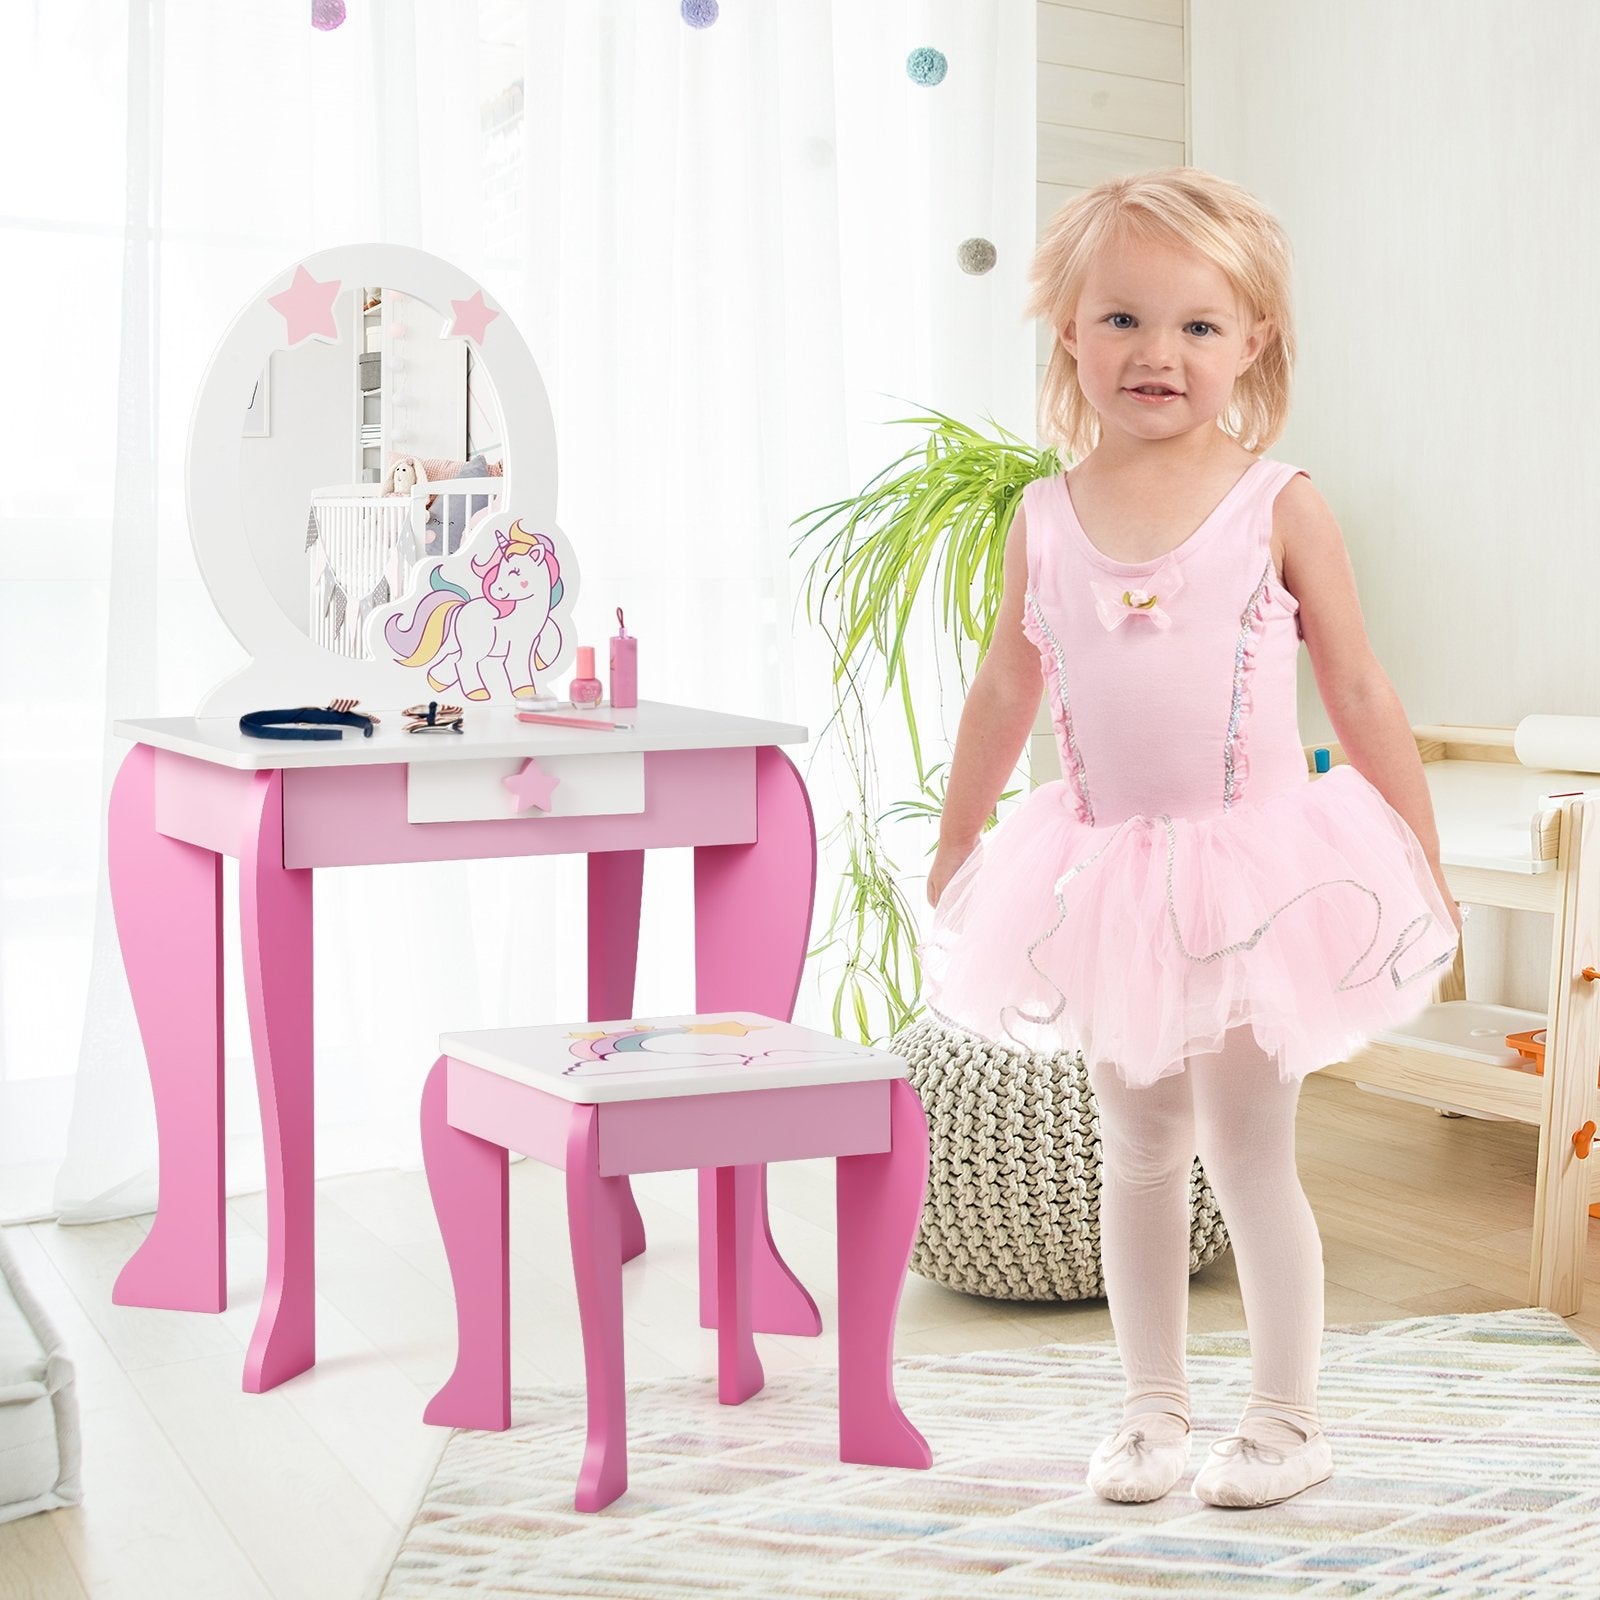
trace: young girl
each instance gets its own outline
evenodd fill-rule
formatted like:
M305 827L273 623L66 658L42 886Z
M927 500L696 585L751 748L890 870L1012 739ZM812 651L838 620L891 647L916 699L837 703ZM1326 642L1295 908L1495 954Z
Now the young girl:
M1041 425L1078 464L1027 489L1006 545L1001 615L962 714L928 896L936 909L924 953L927 1009L954 1028L1037 1051L1082 1050L1101 1115L1103 1276L1127 1386L1122 1425L1093 1452L1087 1481L1108 1500L1154 1501L1183 1476L1190 1452L1185 1362L1192 1162L1198 1152L1232 1237L1250 1339L1253 1392L1235 1434L1214 1446L1193 1491L1213 1506L1278 1503L1331 1476L1332 1456L1316 1410L1324 1283L1320 1237L1295 1167L1295 1110L1305 1074L1351 1055L1374 1032L1416 1016L1457 949L1461 924L1442 873L1429 795L1405 713L1367 642L1351 567L1333 514L1303 471L1262 454L1284 427L1293 356L1288 247L1278 223L1241 187L1190 167L1103 182L1068 203L1048 225L1035 259L1030 314L1048 317L1056 341L1041 393ZM996 829L979 836L1034 722L1042 690L1048 697L1065 777L1033 791ZM1296 658L1302 637L1347 764L1311 778L1297 725Z

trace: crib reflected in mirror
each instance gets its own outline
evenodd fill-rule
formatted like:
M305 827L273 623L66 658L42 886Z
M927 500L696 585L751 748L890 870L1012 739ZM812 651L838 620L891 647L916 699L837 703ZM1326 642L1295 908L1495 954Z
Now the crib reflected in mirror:
M336 342L308 340L272 353L248 403L241 430L240 483L249 540L279 603L316 643L339 655L360 658L371 654L363 633L370 612L400 595L419 560L454 553L478 518L499 506L507 462L504 422L488 364L466 339L447 337L453 319L415 295L382 285L341 288L331 306Z

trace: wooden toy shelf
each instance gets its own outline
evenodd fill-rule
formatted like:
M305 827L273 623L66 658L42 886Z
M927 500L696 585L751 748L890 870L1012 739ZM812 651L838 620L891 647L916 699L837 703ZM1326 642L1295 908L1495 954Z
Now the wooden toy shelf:
M1588 1159L1600 1112L1600 991L1600 776L1521 766L1513 748L1514 728L1436 725L1413 728L1434 803L1444 875L1457 902L1553 914L1548 1010L1542 1017L1522 1011L1506 1032L1545 1027L1544 1073L1540 1075L1498 1038L1487 1052L1454 1050L1440 1041L1450 1033L1449 1007L1468 1007L1462 951L1436 982L1428 1012L1404 1029L1381 1033L1351 1059L1320 1070L1372 1090L1451 1110L1530 1123L1540 1130L1528 1301L1567 1317L1581 1309L1585 1242L1590 1215L1600 1215L1600 1152ZM1560 800L1546 798L1555 791L1588 789L1588 794ZM1338 745L1307 746L1328 749L1334 765L1345 759ZM1503 1048L1506 1061L1494 1065L1483 1058Z

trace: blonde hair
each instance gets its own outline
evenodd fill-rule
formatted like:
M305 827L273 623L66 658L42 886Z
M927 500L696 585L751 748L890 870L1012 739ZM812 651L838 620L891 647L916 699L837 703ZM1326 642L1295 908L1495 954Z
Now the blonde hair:
M1077 362L1059 337L1074 314L1093 262L1108 244L1151 242L1170 244L1203 255L1223 270L1243 308L1270 324L1262 350L1238 380L1219 426L1251 454L1262 454L1280 434L1287 421L1295 346L1290 295L1291 251L1279 222L1242 186L1186 165L1108 179L1067 202L1047 224L1033 258L1028 316L1047 319L1055 340L1040 392L1038 421L1041 434L1080 460L1098 442L1101 424L1078 383Z

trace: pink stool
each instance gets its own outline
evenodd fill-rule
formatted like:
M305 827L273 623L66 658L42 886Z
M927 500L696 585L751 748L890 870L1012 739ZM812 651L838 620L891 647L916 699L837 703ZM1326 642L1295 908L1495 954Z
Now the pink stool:
M718 1329L718 1399L737 1405L764 1386L752 1330L768 1325L751 1268L759 1169L769 1161L836 1157L841 1461L926 1468L932 1452L896 1402L891 1375L894 1321L924 1196L929 1160L926 1121L903 1059L757 1014L740 1012L637 1021L489 1030L444 1035L422 1097L423 1156L456 1292L459 1344L455 1371L425 1409L425 1422L494 1431L510 1427L507 1149L565 1170L569 1229L585 1355L589 1431L574 1504L584 1512L610 1505L627 1486L621 1264L644 1250L643 1227L629 1200L628 1173L698 1168L715 1183L714 1227L701 1234L701 1324Z

